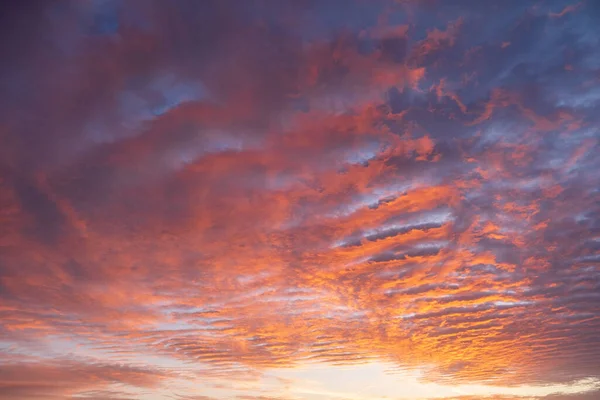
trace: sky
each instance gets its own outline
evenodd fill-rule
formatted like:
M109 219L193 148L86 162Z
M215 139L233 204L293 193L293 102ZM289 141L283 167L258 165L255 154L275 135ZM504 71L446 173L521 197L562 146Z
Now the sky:
M600 400L600 12L600 2L591 0L220 0L31 0L1 2L0 20L0 400Z

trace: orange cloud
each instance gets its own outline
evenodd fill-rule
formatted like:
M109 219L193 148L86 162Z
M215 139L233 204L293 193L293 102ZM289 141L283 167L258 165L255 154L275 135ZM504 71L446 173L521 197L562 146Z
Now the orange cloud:
M13 9L15 43L6 43L7 67L1 67L8 95L2 94L0 168L0 324L0 398L143 398L155 395L184 399L252 398L259 399L294 398L285 374L308 362L340 367L384 361L430 384L484 384L509 387L570 382L598 378L598 185L596 92L592 82L596 59L579 8L565 8L580 24L567 26L576 37L570 58L580 76L565 73L563 51L569 29L557 29L546 12L510 7L510 12L481 3L468 8L433 2L386 3L384 7L349 1L343 10L334 4L284 2L280 5L181 2L175 7L134 2L42 7L24 27Z

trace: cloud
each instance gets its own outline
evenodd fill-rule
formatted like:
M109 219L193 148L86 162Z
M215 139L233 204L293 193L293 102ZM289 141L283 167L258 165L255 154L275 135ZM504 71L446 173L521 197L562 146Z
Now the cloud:
M209 385L224 382L256 399L280 394L258 392L255 386L273 370L294 367L308 360L338 368L375 360L422 373L421 381L440 384L555 385L600 378L598 251L600 247L599 204L597 86L600 58L594 21L600 11L592 2L508 2L502 7L479 1L272 2L186 1L174 2L106 1L3 6L0 117L0 350L10 377L3 384L8 397L142 398L155 382L172 382L156 390L168 397L178 384L180 397L232 398L230 392ZM140 360L157 369L134 369Z
M128 385L140 387L157 387L159 381L166 378L167 374L151 369L124 365L77 362L69 360L60 361L56 360L52 363L31 363L7 362L2 364L2 378L0 382L0 399L35 399L40 398L59 399L75 395L79 398L92 399L102 398L119 400L133 398L125 392L114 390L102 390L102 388L110 388L110 385Z

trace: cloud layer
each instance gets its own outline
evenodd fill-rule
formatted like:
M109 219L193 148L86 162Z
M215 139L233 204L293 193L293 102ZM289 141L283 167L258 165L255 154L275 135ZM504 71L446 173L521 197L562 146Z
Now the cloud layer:
M294 385L271 371L315 363L337 367L375 362L394 366L390 372L419 371L421 382L442 385L478 384L502 387L585 384L597 388L600 377L600 168L599 150L600 62L600 8L594 1L359 1L109 1L3 4L0 77L0 365L0 398L163 398L192 399L217 398L225 383L253 399L281 399L281 394L261 393L258 387Z

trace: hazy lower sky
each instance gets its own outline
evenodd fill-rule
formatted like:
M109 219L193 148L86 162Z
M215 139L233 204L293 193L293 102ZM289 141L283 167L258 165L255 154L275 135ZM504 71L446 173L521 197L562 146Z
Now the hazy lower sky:
M600 2L592 0L221 0L16 0L3 2L0 9L0 400L433 400L600 400Z

